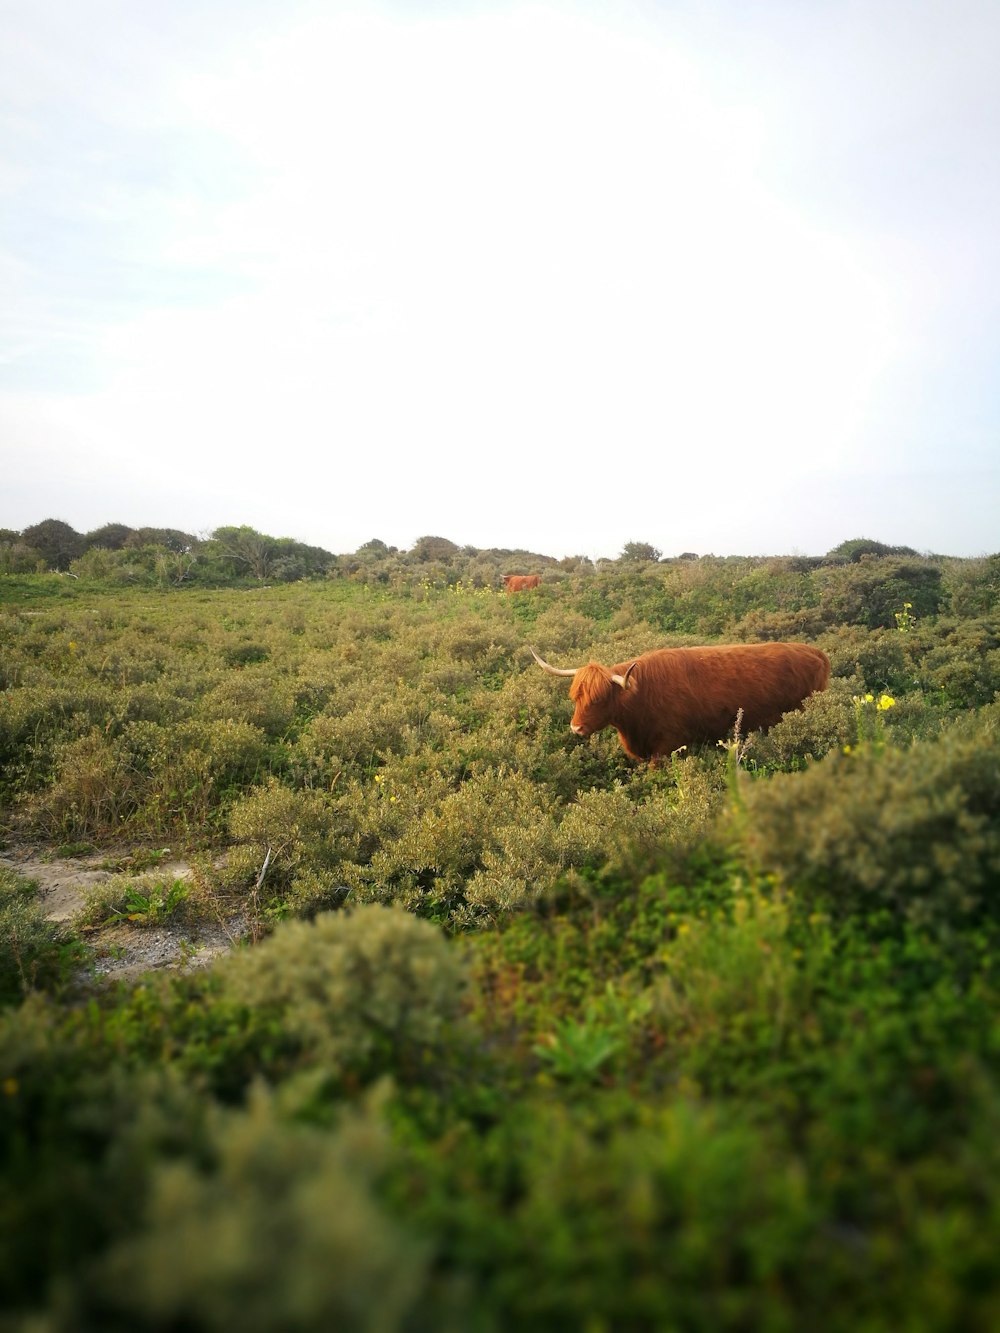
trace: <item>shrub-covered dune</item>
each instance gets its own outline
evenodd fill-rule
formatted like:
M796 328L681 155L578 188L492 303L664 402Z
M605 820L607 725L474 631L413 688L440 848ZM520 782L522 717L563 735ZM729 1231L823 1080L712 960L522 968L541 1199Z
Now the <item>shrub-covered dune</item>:
M137 869L167 843L195 866L190 881L158 896L123 872L69 929L47 921L28 882L0 874L1 1294L12 1329L424 1329L985 1330L998 1325L1000 850L1000 613L994 564L863 553L857 560L693 560L591 571L549 568L537 592L507 596L453 563L412 570L387 550L325 581L239 588L129 588L41 574L0 579L0 790L7 843L66 852L88 846ZM643 767L627 760L613 733L574 739L565 687L534 666L529 641L552 662L613 661L667 643L790 638L814 641L832 657L831 688L770 730ZM85 958L110 913L136 932L175 916L242 919L248 941L210 969L101 990L88 983Z

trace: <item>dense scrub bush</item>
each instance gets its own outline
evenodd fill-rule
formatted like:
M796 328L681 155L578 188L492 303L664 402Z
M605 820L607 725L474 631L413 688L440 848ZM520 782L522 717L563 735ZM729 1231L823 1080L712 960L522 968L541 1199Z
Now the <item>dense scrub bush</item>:
M335 1079L372 1077L373 1071L421 1065L440 1041L444 1025L456 1018L466 981L462 963L439 929L397 908L367 906L349 913L323 914L311 922L283 922L271 937L252 949L235 953L218 966L225 994L239 1003L274 1011L284 1032L297 1043L310 1062L316 1062Z
M827 633L819 642L830 657L832 676L850 679L856 677L861 688L874 691L904 691L916 683L906 637L895 630L867 630L853 626L840 626Z
M169 727L150 721L129 721L114 735L108 725L57 747L52 759L53 773L50 785L21 804L16 813L16 825L24 831L38 831L49 837L107 840L129 825L136 835L163 833L178 825L208 822L224 792L257 776L266 754L262 732L245 722L221 720L203 723L181 722Z
M817 571L815 577L820 595L820 604L832 621L860 625L870 629L895 627L895 615L909 602L913 616L918 619L938 614L944 601L941 567L937 564L921 560L863 557L859 563Z
M338 861L335 822L332 818L333 802L328 794L320 791L293 791L272 778L266 786L253 789L233 806L229 816L229 832L235 843L230 854L227 870L227 879L248 888L255 882L269 855L265 899L269 901L292 885L298 872L303 869L332 868Z
M917 556L917 551L910 547L888 545L872 539L863 537L844 541L827 553L827 560L835 562L839 560L856 563L867 557L900 556Z
M50 780L59 755L68 743L82 738L98 724L105 724L114 695L108 687L87 682L70 685L56 683L24 686L7 690L0 694L0 776L3 787L30 791Z
M755 766L770 769L799 769L811 760L820 758L833 750L842 748L857 739L857 718L852 689L850 683L834 680L826 691L810 696L801 709L786 713L779 722L765 733L751 736L747 751L749 759Z
M652 770L626 783L620 780L607 790L593 789L581 793L566 812L557 830L556 845L565 866L606 872L612 874L679 862L708 837L723 801L724 771L713 755L705 759L676 760L666 776Z
M456 724L445 713L433 710L437 692L401 684L391 698L368 699L339 716L326 712L312 719L306 726L295 747L295 754L308 781L327 786L339 772L366 773L395 754L413 753L425 746L435 748L451 738Z
M206 694L199 710L202 716L212 719L236 719L258 728L270 738L279 739L290 726L295 715L295 693L291 682L276 679L266 668L247 668L230 674Z
M45 570L46 564L44 557L33 547L16 538L12 540L0 540L0 574L5 576L38 573Z
M769 782L751 784L746 791L747 819L744 834L747 849L760 867L839 914L886 909L906 919L956 927L972 919L1000 917L1000 898L996 891L1000 867L1000 748L995 711L978 730L966 735L957 727L935 740L900 750L865 744L847 754L837 751L799 775L777 774Z
M439 1266L454 1279L464 1278L476 1294L464 1326L488 1330L598 1327L735 1329L753 1327L788 1327L813 1313L819 1292L805 1306L792 1269L811 1252L812 1209L800 1175L791 1162L776 1162L764 1134L709 1107L681 1099L670 1106L651 1108L639 1123L590 1123L567 1106L535 1102L520 1123L506 1122L480 1148L468 1132L454 1143L469 1205L461 1219L450 1205L446 1182L429 1159L421 1173L442 1178L436 1188L411 1189L416 1203L407 1210L420 1232L440 1236Z
M663 955L663 976L649 988L650 1021L674 1048L704 1046L694 1062L702 1078L713 1073L712 1064L724 1055L732 1065L752 1057L773 1059L804 1022L815 1003L816 969L825 961L830 939L819 942L814 920L806 967L800 963L792 946L795 933L787 900L744 889L735 895L731 914L718 913L681 921L673 944Z
M35 829L50 838L77 840L106 837L110 831L126 825L140 809L147 793L147 775L131 766L127 752L100 732L91 731L75 740L63 743L58 754L56 781L50 788L29 801L20 812L19 823L24 830Z
M436 914L456 913L460 919L511 908L527 892L534 879L552 866L550 810L553 802L545 789L516 773L489 770L471 777L403 829L398 837L377 849L367 865L346 868L348 882L360 900L389 900Z
M818 607L810 606L798 610L786 611L750 610L732 628L733 637L745 641L753 642L772 641L777 642L816 639L832 624L833 617Z
M142 583L153 585L156 581L156 564L159 551L154 547L119 549L113 550L94 546L72 561L71 569L80 579L99 580L112 584L128 585Z
M957 709L975 708L988 703L1000 692L1000 621L993 618L965 621L941 620L933 636L924 635L920 653L914 655L913 668L915 676L928 692L939 693L945 706Z
M994 614L1000 609L1000 553L978 559L964 560L947 560L943 562L943 578L949 601L949 609L952 614L963 617L973 617Z

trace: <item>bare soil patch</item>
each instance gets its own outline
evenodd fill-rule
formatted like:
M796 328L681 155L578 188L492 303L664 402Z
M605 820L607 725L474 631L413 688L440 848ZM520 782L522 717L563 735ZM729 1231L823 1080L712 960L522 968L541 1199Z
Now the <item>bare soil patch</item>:
M148 925L120 920L80 931L94 955L93 968L98 978L109 981L132 980L151 970L189 971L205 965L228 950L248 932L246 922L240 915L221 921L166 921ZM84 908L88 891L110 878L117 872L107 867L108 853L99 852L80 856L57 857L42 847L7 847L0 855L0 865L38 884L40 902L49 920L70 924ZM172 880L191 878L192 866L181 860L157 863L156 876Z

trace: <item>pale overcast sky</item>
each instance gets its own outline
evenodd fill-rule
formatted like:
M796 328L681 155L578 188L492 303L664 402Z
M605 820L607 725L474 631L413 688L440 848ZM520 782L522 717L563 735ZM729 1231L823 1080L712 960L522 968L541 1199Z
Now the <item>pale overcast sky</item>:
M83 532L110 521L202 531L235 522L346 552L373 536L406 548L424 533L554 554L615 555L627 540L650 541L668 553L819 553L854 535L964 556L1000 549L1000 12L997 0L646 0L582 3L258 0L2 0L0 56L0 525L17 529L56 516Z

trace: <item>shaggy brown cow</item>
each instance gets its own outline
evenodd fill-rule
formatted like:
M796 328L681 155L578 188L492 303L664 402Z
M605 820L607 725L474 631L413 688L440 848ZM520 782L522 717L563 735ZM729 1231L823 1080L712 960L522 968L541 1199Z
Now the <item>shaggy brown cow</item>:
M503 576L504 588L508 593L522 591L535 588L540 585L540 574L524 575L508 574Z
M574 677L569 693L575 708L570 730L583 738L611 725L617 729L623 748L632 758L646 760L668 755L682 746L724 739L732 729L739 709L743 708L742 733L770 727L785 713L799 708L810 694L827 688L831 665L825 653L811 646L797 643L764 643L657 649L610 668L594 663L575 669L554 669L531 648L536 662L552 675Z

